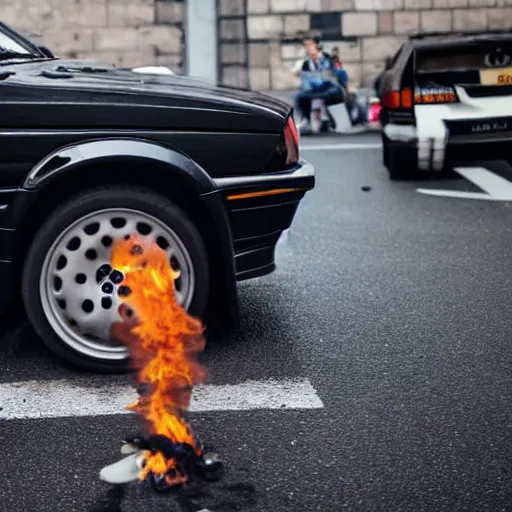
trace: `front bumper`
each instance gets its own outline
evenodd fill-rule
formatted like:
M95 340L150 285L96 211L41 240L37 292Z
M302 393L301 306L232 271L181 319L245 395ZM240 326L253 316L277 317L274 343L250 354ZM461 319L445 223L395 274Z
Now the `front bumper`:
M286 171L269 174L219 178L214 180L224 197L230 221L234 248L236 277L239 281L271 273L275 268L274 253L277 242L283 231L289 228L299 205L306 192L315 187L315 171L311 163L301 160L298 165Z
M34 193L15 189L0 189L0 304L11 302L13 298L19 293L19 284L18 277L22 262L23 254L18 254L17 248L20 241L20 219L22 219L21 211L30 205L34 197Z

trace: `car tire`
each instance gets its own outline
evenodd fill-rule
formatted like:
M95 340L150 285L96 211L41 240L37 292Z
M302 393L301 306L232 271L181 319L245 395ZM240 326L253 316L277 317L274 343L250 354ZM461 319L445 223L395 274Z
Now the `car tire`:
M392 148L388 147L386 156L386 149L384 149L385 154L383 158L387 158L387 165L389 176L392 181L400 181L414 179L419 176L418 175L417 153L414 149L406 148Z
M117 290L111 291L111 308L103 312L105 295L98 301L106 289L110 291L112 283L106 288L105 279L110 280L114 273L93 274L97 265L103 267L109 259L109 247L113 240L124 237L136 227L141 234L151 236L170 254L170 261L182 271L180 288L176 288L186 308L193 316L202 317L206 309L209 291L209 265L206 248L197 229L185 213L170 201L150 190L123 186L110 186L91 190L73 197L49 215L34 237L25 260L22 277L22 296L27 315L34 329L51 351L73 364L90 371L104 373L119 373L129 370L129 359L125 347L107 345L104 338L83 333L88 329L99 329L105 323L103 332L108 332L109 322L116 311ZM88 293L93 304L92 316L87 317L82 300ZM91 262L88 258L94 251L96 256ZM65 266L61 268L63 255L66 261ZM60 314L62 300L65 308ZM124 227L120 227L124 218Z
M390 157L390 153L389 142L387 138L383 133L382 135L382 146L383 150L382 157L383 165L387 168L389 167Z

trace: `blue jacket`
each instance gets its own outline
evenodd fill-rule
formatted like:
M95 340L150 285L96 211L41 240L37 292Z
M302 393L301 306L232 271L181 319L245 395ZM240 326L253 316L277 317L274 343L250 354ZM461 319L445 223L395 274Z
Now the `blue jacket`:
M332 80L327 80L319 74L322 72L330 70L334 75L337 75L337 71L333 62L328 53L323 52L320 60L316 62L311 59L306 59L303 64L301 70L301 89L307 91L322 91L332 86L333 84Z

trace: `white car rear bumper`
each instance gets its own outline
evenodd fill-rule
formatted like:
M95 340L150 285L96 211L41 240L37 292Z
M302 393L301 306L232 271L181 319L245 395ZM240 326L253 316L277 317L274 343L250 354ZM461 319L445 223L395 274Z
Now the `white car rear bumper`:
M490 143L488 154L489 159L493 158L492 143L500 143L506 140L512 140L512 96L486 97L475 98L470 96L463 87L457 86L455 88L460 103L450 104L428 105L416 105L414 109L416 126L410 125L387 124L383 130L385 135L393 146L399 146L403 145L417 149L418 169L426 171L440 171L445 167L448 147L453 144L459 146L461 150L468 145L479 144L483 147ZM464 136L451 136L449 126L458 127L463 127ZM465 152L461 151L461 159ZM482 158L487 155L482 154Z

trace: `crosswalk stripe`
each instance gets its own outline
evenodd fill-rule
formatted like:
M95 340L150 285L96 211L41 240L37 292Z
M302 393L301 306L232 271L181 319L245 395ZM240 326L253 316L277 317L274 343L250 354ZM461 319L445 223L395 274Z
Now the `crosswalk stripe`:
M127 414L125 407L137 398L136 391L130 386L122 386L116 385L101 387L82 385L64 380L54 381L29 381L0 384L0 420L73 417ZM208 385L198 386L194 391L190 408L190 412L229 411L243 411L259 409L318 409L324 407L322 401L308 379L286 380L251 381L230 385Z

